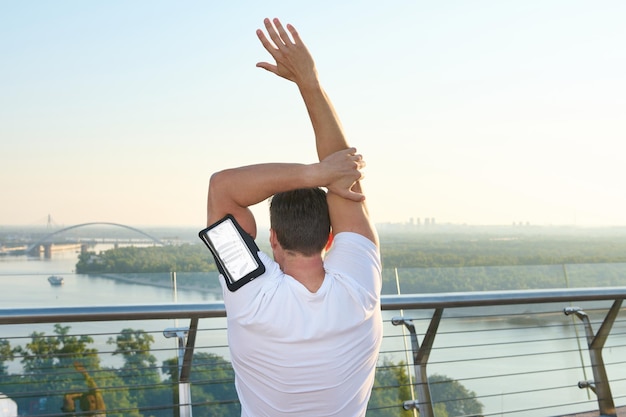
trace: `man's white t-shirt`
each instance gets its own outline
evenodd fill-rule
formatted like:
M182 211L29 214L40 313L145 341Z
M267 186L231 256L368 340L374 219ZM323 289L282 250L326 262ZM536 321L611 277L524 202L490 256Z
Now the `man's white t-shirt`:
M259 253L267 272L234 292L229 291L221 278L227 315L228 339L232 363L236 376L236 387L242 409L242 417L321 416L349 417L364 416L374 380L375 370L382 337L382 321L380 307L380 295L382 283L380 255L376 246L368 239L358 234L345 232L336 235L333 244L324 261L326 275L323 283L316 293L312 293L292 277L283 273L274 261L263 253Z

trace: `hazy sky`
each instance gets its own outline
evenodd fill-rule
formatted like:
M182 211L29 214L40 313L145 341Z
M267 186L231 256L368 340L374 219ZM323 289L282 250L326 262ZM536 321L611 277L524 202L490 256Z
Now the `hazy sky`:
M204 225L206 192L210 173L227 167L260 162L314 162L313 134L295 85L255 67L257 61L270 60L254 33L267 15L294 24L316 59L321 78L342 119L348 138L367 159L365 187L375 222L405 222L412 218L435 218L438 223L568 225L626 225L626 3L622 1L384 1L113 1L0 1L0 173L1 183L0 224L44 224L48 213L60 225L99 221L136 225ZM254 211L265 214L266 203Z

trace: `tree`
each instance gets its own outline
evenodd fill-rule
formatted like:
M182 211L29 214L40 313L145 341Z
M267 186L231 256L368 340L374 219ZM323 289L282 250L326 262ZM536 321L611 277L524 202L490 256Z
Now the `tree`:
M57 324L54 327L55 336L47 336L42 332L32 332L30 342L24 347L19 346L13 350L16 357L21 357L24 373L20 376L12 376L10 389L5 390L16 398L20 409L28 411L29 415L58 413L64 405L64 394L88 390L83 375L74 369L74 361L79 362L87 369L100 390L108 408L107 417L140 417L130 400L128 389L122 380L108 370L101 369L97 350L88 346L94 341L91 337L83 335L79 336L69 334L70 327ZM125 410L119 413L113 411L117 409Z
M395 364L385 358L382 365L377 367L374 385L368 405L367 417L410 417L414 415L412 411L403 409L403 402L411 399L409 379L406 370L406 364L403 360Z
M203 404L194 407L194 414L210 417L222 417L237 416L241 413L234 382L235 375L231 364L219 355L203 352L193 354L193 368L190 376L191 388L191 397L194 404ZM178 361L176 357L163 362L163 372L169 375L169 382L176 387L174 391L175 401L179 401L177 387L179 374Z
M80 360L89 368L99 368L99 360L96 349L87 348L87 344L93 343L93 339L89 336L84 335L76 336L69 334L70 327L55 324L54 329L55 336L47 336L42 332L33 332L31 335L31 342L27 344L25 348L19 347L15 349L15 352L21 354L22 358L21 362L24 368L25 373L30 374L35 374L59 368L63 368L72 369L74 360Z
M3 338L0 342L0 376L8 376L7 369L8 368L5 364L6 360L7 361L13 360L13 352L10 345L9 341Z
M483 405L476 398L476 393L466 388L459 382L443 375L434 374L428 378L429 382L432 402L436 405L444 404L448 415L453 416L481 416L483 411Z
M173 405L168 401L169 391L162 382L159 376L156 357L150 353L151 346L154 341L153 336L142 330L137 330L130 328L126 328L114 339L110 338L107 343L117 345L113 355L122 355L124 359L124 365L117 371L117 375L121 378L125 385L133 388L131 392L134 402L140 410L144 407L150 407L151 415L171 415L168 409ZM163 410L156 410L159 406L163 406Z
M402 361L395 363L385 359L382 365L377 368L375 381L368 407L367 417L395 417L402 416L406 417L413 416L413 410L403 410L404 402L411 399L411 395L406 363ZM429 378L430 389L434 415L438 417L459 416L481 416L483 404L476 400L476 394L468 390L460 383L445 376L435 374Z

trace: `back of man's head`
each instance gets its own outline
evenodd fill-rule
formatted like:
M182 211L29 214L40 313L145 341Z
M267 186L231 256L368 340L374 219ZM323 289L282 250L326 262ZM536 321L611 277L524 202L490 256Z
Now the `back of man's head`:
M318 188L307 188L294 190L276 194L272 198L270 205L270 219L271 227L275 233L278 241L284 250L299 252L307 257L322 252L327 242L330 231L330 220L325 192Z

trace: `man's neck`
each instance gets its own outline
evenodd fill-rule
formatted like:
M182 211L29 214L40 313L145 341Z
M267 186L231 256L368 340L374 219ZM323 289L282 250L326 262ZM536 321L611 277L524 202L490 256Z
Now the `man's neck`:
M281 267L284 273L290 275L299 282L312 293L315 293L321 286L324 280L325 272L323 262L321 255L305 256L304 255L290 252L283 257Z

